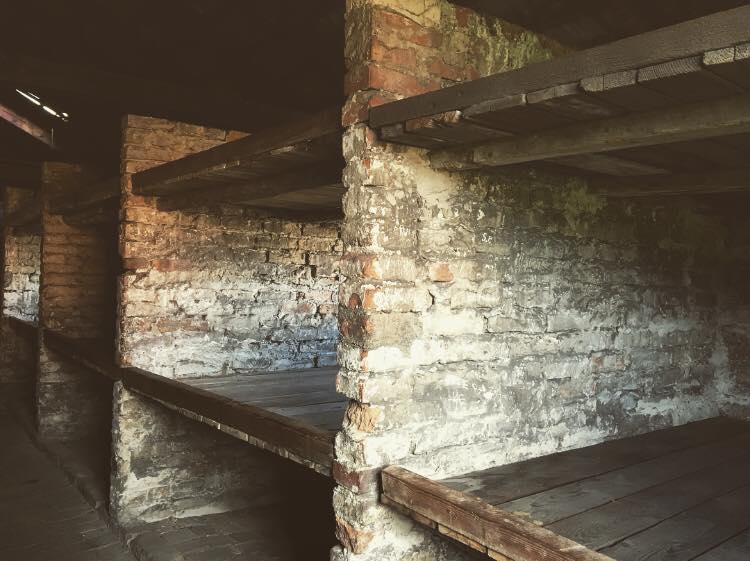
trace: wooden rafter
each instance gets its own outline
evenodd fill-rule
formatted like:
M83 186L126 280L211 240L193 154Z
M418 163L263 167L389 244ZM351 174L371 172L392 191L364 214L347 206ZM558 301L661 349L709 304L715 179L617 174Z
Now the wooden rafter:
M435 152L432 157L432 165L438 169L467 170L530 162L554 158L611 151L750 132L750 93L739 96L627 115L577 124L473 147L449 149Z
M1 120L13 126L45 145L51 148L56 148L53 132L38 125L14 111L10 107L0 104L0 120Z

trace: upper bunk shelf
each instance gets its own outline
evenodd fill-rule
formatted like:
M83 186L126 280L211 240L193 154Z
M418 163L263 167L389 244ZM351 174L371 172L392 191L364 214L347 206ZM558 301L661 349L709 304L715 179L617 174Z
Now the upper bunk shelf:
M73 196L69 195L60 196L49 202L49 211L53 214L62 215L67 223L74 225L116 224L119 211L121 188L119 175L97 183L77 193Z
M544 162L545 166L594 175L653 177L750 167L750 9L748 5L540 63L376 107L370 111L370 125L380 132L382 140L430 149L433 167L457 171Z
M718 418L472 473L440 481L432 481L395 466L383 471L383 501L448 537L498 560L525 561L548 559L558 561L634 561L648 559L669 559L673 561L723 561L749 559L750 550L750 455L750 423L724 418Z
M342 180L343 160L341 142L341 108L334 108L280 127L266 130L135 174L132 179L134 194L160 197L159 205L166 208L188 208L220 203L228 203L288 211L317 211L325 215L341 213L343 191Z
M47 347L74 362L115 382L122 382L125 387L157 401L187 417L211 426L239 439L306 466L324 475L330 476L332 472L335 434L342 426L347 400L336 392L337 368L319 368L301 371L270 372L260 375L172 380L137 368L118 367L102 341L72 338L57 332L43 330L43 336Z

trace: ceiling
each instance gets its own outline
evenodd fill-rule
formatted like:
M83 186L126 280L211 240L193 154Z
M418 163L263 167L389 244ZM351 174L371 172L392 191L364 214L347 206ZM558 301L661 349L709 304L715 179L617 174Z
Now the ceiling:
M748 4L746 0L512 0L454 0L456 4L461 4L486 14L496 16L547 36L567 46L579 49L591 47L721 11Z
M0 18L0 101L41 125L54 126L63 152L61 157L116 160L119 150L119 121L123 113L138 113L222 127L251 131L288 120L295 115L325 108L343 102L344 0L258 2L243 0L41 0L34 2L11 0ZM22 146L21 134L0 130L0 158L45 158L49 152L42 146ZM68 124L51 117L16 94L15 87L34 92L55 109L71 114Z

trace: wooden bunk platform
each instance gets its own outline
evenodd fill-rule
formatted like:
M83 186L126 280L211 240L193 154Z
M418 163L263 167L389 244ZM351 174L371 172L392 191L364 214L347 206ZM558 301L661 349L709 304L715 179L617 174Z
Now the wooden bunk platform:
M639 561L657 559L664 561L747 561L750 557L750 423L724 418L718 418L463 475L441 481L431 481L399 467L389 467L382 473L383 502L407 514L419 522L467 546L500 561L534 561L540 559L560 561Z
M172 380L137 368L118 367L103 341L72 338L60 333L44 330L43 335L47 347L84 367L149 398L153 399L187 417L213 427L248 443L294 461L327 476L332 474L335 434L342 427L347 399L336 392L336 377L338 368L324 368L296 371L274 372L259 375Z
M99 182L84 189L72 196L67 194L53 199L49 205L49 212L53 214L62 215L65 221L71 225L80 226L104 224L117 224L118 220L121 189L120 176L114 176Z
M739 169L750 177L750 41L750 5L744 6L621 40L559 58L376 107L370 111L370 123L384 141L429 149L434 168L456 171L527 165L601 178L632 176L634 185L646 178L652 193L663 193L708 190L705 174ZM750 182L738 187L736 177L718 174L713 191L747 189ZM611 191L632 187L621 180ZM696 174L695 186L687 174Z
M341 108L338 107L297 120L287 125L265 130L205 151L137 173L132 178L134 194L159 197L159 206L166 210L197 207L220 203L239 204L261 208L291 212L317 212L324 217L340 214L343 194L342 175L343 170Z

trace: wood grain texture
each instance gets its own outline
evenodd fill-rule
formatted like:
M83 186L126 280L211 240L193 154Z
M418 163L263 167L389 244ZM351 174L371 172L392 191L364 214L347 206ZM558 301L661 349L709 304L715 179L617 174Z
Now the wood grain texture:
M465 108L488 100L523 94L561 84L576 82L586 78L630 70L682 58L701 55L705 52L748 42L750 38L750 5L736 8L578 52L546 62L527 66L517 70L502 73L376 107L370 110L370 125L375 128L412 119Z
M434 521L453 532L457 532L471 541L516 561L611 561L611 558L587 549L576 543L546 530L473 497L456 491L399 467L388 467L382 473L383 494L390 501L398 504L419 515Z

